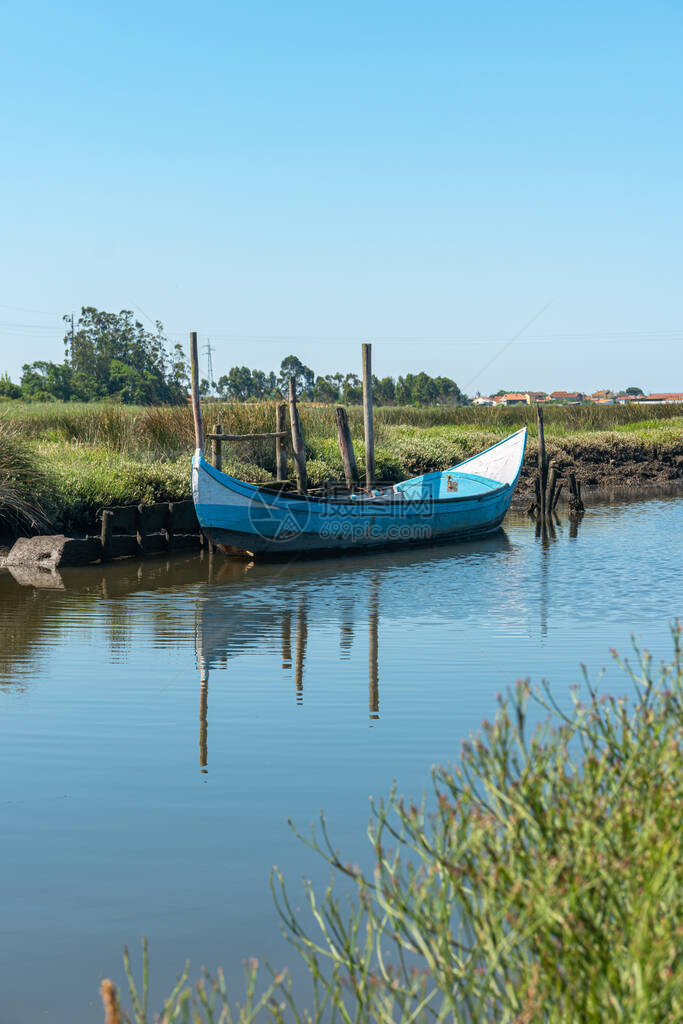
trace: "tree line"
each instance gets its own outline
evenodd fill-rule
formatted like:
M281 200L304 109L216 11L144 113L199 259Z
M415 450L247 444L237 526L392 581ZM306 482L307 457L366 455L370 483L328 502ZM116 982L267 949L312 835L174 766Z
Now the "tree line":
M282 362L278 373L236 366L216 381L214 387L220 398L243 401L279 398L287 393L290 376L294 379L298 395L308 400L324 403L362 404L362 380L355 373L318 375L295 355L288 355ZM372 378L374 402L379 405L450 405L462 403L464 397L454 380L444 377L431 377L423 372L397 377ZM208 380L203 379L200 390L207 395L212 391Z
M92 401L113 400L128 404L184 404L189 390L189 369L185 350L181 344L170 345L158 320L151 332L128 310L111 313L83 306L77 323L65 315L65 356L62 362L40 360L24 364L20 384L13 383L7 374L0 375L0 397L38 401ZM325 403L358 404L362 402L362 381L355 373L318 375L293 354L283 359L278 372L235 366L213 383L204 378L199 385L202 395L243 402L280 398L287 394L290 376L294 378L299 396L307 400ZM373 398L378 405L455 405L466 400L453 380L421 373L397 377L373 378Z

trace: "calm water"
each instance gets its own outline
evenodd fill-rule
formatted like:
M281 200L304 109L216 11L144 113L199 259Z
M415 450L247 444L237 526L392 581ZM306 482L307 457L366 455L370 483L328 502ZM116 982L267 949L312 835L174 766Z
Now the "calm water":
M280 936L266 881L273 863L284 870L296 894L301 873L321 880L327 874L286 828L289 815L305 830L324 807L336 842L351 861L364 861L369 793L385 794L395 777L403 792L422 793L432 763L456 757L462 738L495 710L495 696L518 677L549 678L562 701L584 661L593 674L606 664L612 688L624 687L619 671L610 668L609 647L627 651L634 630L657 656L669 657L667 621L682 611L683 498L671 498L590 509L574 538L565 525L544 545L527 519L513 513L498 536L472 544L336 561L262 567L197 558L75 570L35 583L0 571L0 937L0 1021L5 1024L101 1022L97 988L102 973L122 979L121 948L149 935L156 996L166 991L188 955L196 968L221 964L237 978L245 955L265 956L279 966L297 962Z

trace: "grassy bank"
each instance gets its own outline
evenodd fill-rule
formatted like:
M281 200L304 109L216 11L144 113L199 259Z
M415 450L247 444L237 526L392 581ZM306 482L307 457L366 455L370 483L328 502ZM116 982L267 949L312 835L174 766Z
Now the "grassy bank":
M663 1024L682 1019L683 834L679 826L683 804L683 665L679 624L673 628L674 660L657 672L648 653L638 651L635 666L620 661L631 696L605 696L589 680L569 713L559 708L548 685L532 692L526 683L500 704L497 715L463 748L458 766L435 769L429 803L405 801L394 793L372 808L370 871L346 863L333 847L323 821L317 835L305 840L330 866L333 881L322 894L306 885L308 916L289 897L282 878L274 871L273 891L285 932L305 964L314 992L312 1004L304 1010L282 973L258 988L255 961L247 965L247 992L239 1010L221 975L204 975L193 990L187 983L187 968L159 1017L165 1024L262 1021L386 1023L411 1022L590 1024ZM145 948L142 991L136 989L127 956L131 1011L128 1017L112 981L101 984L107 1024L129 1021L148 1024L148 968ZM531 700L549 714L545 723L531 732L527 725Z
M0 404L0 428L6 437L13 437L35 469L35 480L30 489L56 527L76 530L91 527L96 510L104 505L189 498L189 456L194 445L191 414L189 408L58 403L40 404L8 403ZM545 409L547 448L559 470L574 469L588 487L604 484L633 484L680 479L683 469L683 406L558 406ZM466 407L409 408L381 407L375 411L376 469L379 478L394 481L430 470L445 469L527 423L531 432L527 460L521 483L522 492L528 484L536 457L535 410L524 406L505 409ZM342 478L342 464L337 444L333 407L301 407L310 480L313 485ZM220 421L225 432L244 433L275 430L275 415L273 403L205 405L206 424ZM251 481L266 481L275 474L273 442L255 441L224 446L224 466L230 473ZM363 466L362 409L350 407L349 416L358 462Z

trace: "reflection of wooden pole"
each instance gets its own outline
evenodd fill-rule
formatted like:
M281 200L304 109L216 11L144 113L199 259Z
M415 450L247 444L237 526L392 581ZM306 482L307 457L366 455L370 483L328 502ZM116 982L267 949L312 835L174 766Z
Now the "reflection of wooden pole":
M295 657L295 676L296 696L297 704L303 704L303 671L306 652L307 634L307 622L305 605L303 601L299 604L297 613Z
M369 638L369 718L374 719L379 719L379 694L378 671L378 630L379 608L379 583L376 576L372 582L372 588L369 600L368 634Z
M200 757L200 766L204 772L208 763L208 751L207 742L208 722L207 718L208 698L208 686L209 672L207 668L202 668L200 678L200 735L199 739Z
M338 437L347 488L352 489L359 481L359 477L348 419L347 411L342 405L335 408L335 417L338 433Z
M281 437L276 437L276 480L280 482L287 480L287 457L286 446ZM276 404L276 432L279 433L286 430L286 405L283 401Z
M290 419L293 452L298 492L304 494L307 490L307 479L304 443L300 419L297 407L296 389L294 379L290 376L289 385L289 397Z
M282 614L281 633L281 645L282 669L290 669L292 662L291 639L291 610L285 609Z
M203 428L199 395L199 367L197 345L197 332L190 332L190 339L191 383L191 395L195 434L196 448L203 451L204 443Z
M353 646L354 636L354 605L353 598L349 597L340 597L340 657L343 659L348 659Z
M363 364L363 397L364 419L365 449L366 477L366 487L369 491L372 487L375 473L374 456L373 404L372 395L372 387L371 344L365 342L362 346Z
M102 558L103 562L107 557L109 550L112 535L113 523L113 512L106 509L102 511L101 528L101 538Z

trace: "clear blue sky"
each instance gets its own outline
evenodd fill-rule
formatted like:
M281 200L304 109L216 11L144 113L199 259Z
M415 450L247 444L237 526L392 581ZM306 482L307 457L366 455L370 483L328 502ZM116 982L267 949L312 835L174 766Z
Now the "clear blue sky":
M270 370L292 351L319 372L360 369L360 340L374 341L374 370L380 375L424 370L452 377L472 393L505 387L588 389L636 384L647 390L683 390L682 6L679 0L645 2L383 2L139 3L0 2L1 183L0 194L0 366L18 379L23 361L62 357L60 316L87 304L110 310L138 306L181 341L191 328L213 341L218 372L238 363ZM492 366L468 383L505 342L551 298L553 304Z

